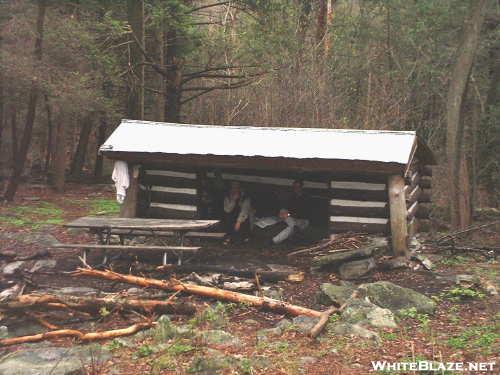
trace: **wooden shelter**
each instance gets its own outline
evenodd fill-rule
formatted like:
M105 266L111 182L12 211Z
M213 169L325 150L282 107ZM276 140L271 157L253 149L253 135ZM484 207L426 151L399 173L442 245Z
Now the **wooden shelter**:
M255 191L272 191L289 190L292 182L299 177L303 182L305 191L319 199L314 209L325 212L330 232L350 231L389 234L392 238L393 249L398 254L406 254L408 238L416 232L418 218L427 218L428 210L424 203L429 202L432 170L428 167L436 163L430 149L411 131L346 130L342 129L250 127L193 125L123 120L99 150L110 159L127 161L130 169L131 183L121 212L124 217L195 218L199 216L199 192L200 180L220 178L226 181L235 180L243 182L246 188Z

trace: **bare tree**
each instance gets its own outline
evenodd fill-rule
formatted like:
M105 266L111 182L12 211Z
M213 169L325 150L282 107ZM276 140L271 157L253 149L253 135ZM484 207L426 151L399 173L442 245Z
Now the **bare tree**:
M479 42L480 33L485 17L484 12L488 0L479 0L474 3L470 18L466 22L463 29L463 37L457 55L457 59L452 72L447 98L446 112L447 116L447 156L449 165L450 189L450 211L452 228L463 228L471 222L470 201L470 185L465 157L463 150L464 138L464 122L462 116L463 103L466 93L473 62Z

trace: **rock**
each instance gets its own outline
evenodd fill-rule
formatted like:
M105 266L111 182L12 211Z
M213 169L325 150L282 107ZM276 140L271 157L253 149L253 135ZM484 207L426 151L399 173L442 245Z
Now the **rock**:
M262 329L257 331L256 334L256 338L257 342L259 342L268 341L270 336L280 336L282 333L282 329L278 327L274 327L276 328Z
M332 332L339 335L343 335L359 337L371 340L378 344L381 342L380 336L375 332L367 329L357 324L341 323L337 323L332 328Z
M26 244L31 244L39 246L50 247L55 244L58 244L59 242L54 236L48 233L44 232L32 232L23 234L22 239L18 238L16 239L21 241Z
M292 320L293 327L297 329L299 332L304 333L309 333L311 329L315 326L319 319L320 318L314 318L306 316L300 315L301 316L294 317Z
M4 250L0 252L0 257L9 258L14 258L18 255L17 252L16 252L12 250Z
M338 252L331 254L314 258L311 263L312 268L321 268L325 266L329 266L334 267L339 265L347 261L365 258L370 257L372 254L374 249L371 247L363 247L363 248L346 251Z
M391 328L397 328L393 313L390 310L382 308L370 302L360 299L352 299L347 304L342 314L342 321L352 324L367 324L374 327L380 328L384 327Z
M479 278L473 275L465 274L457 274L454 279L455 283L461 285L461 286L470 287L476 284L479 284L480 281Z
M337 305L341 305L348 300L356 288L354 286L342 285L336 285L329 283L323 283L320 287L320 291L317 298L319 303L325 305L331 305L335 304Z
M287 330L293 326L293 323L288 319L285 318L281 320L276 324L276 328L278 328L282 330L283 331Z
M8 263L8 264L4 266L3 271L2 269L3 274L8 275L12 275L21 270L21 267L27 262L23 261L14 261L16 262Z
M369 275L372 270L376 268L376 264L373 258L363 259L359 260L351 261L341 264L338 271L339 275L342 279L353 280L365 277Z
M431 260L427 257L421 254L415 254L411 256L411 259L415 260L422 264L426 270L431 270L434 268L434 265Z
M86 296L95 295L99 294L99 291L93 288L87 287L65 287L58 290L58 293L68 295Z
M284 299L283 298L283 288L275 286L271 287L263 287L261 288L264 296L270 298L280 300Z
M226 356L220 351L208 348L204 356L199 355L195 356L190 365L188 372L194 373L213 374L218 374L222 370L238 366L238 360L231 356Z
M203 343L209 345L226 346L239 347L241 346L241 342L238 338L227 332L222 330L209 330L201 333L200 337Z
M371 302L383 308L387 308L396 314L400 314L402 309L415 308L418 313L425 313L430 314L434 312L435 308L435 303L429 298L411 289L402 287L399 286L387 281L379 281L379 282L364 284L360 285L358 289L362 295L368 297Z
M187 324L181 325L178 326L171 322L169 315L163 315L157 320L158 324L155 327L151 329L151 334L154 338L157 343L162 343L167 341L173 338L192 338L196 336L196 334L192 326ZM147 332L148 330L141 332Z
M251 319L245 319L242 323L246 325L247 326L255 326L259 325L259 322L255 321L257 320Z
M0 326L0 339L3 339L8 337L9 336L8 327L4 325Z
M53 259L48 259L44 260L40 260L36 261L32 268L31 268L29 272L33 273L42 270L47 270L55 268L57 262Z
M400 256L398 257L393 257L385 260L379 264L380 269L391 270L402 268L406 268L409 266L409 262L406 256Z
M61 347L44 346L35 348L24 349L10 354L0 361L0 374L5 375L44 375L48 374L55 375L62 375L80 373L84 373L84 366L92 361L103 362L110 358L108 351L103 348L92 345L86 346L75 346L71 348Z

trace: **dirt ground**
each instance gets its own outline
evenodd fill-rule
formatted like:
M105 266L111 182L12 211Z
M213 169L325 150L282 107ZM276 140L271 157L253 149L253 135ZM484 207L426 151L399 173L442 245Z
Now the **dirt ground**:
M424 360L444 362L495 362L499 353L498 298L477 287L473 296L452 296L448 291L454 287L453 276L459 274L476 275L498 287L498 263L495 256L484 251L469 251L460 248L498 247L500 236L498 223L460 237L453 247L437 246L434 240L443 234L429 233L425 237L423 252L436 265L432 272L422 268L374 272L369 278L356 282L356 284L385 280L417 291L433 298L438 304L434 315L409 315L398 321L398 329L378 329L382 344L377 345L363 339L334 335L328 326L319 339L314 340L295 330L288 330L271 343L257 343L256 334L258 330L274 327L285 316L271 312L259 311L249 306L225 304L223 329L240 339L242 345L232 348L209 345L227 355L239 358L263 357L267 359L268 367L261 369L250 365L226 369L221 373L276 374L366 374L372 372L371 361L385 360L390 362ZM49 249L49 258L57 260L57 267L53 270L38 272L31 275L24 294L35 290L68 287L90 287L106 292L121 293L134 286L88 278L75 277L71 274L80 264L78 250L51 249L44 245L25 241L33 233L51 234L61 242L83 243L96 241L88 234L64 228L63 223L81 216L100 214L111 215L116 213L112 190L106 185L70 185L64 194L56 194L42 185L32 185L23 188L18 195L16 203L0 206L0 252L12 251L20 255L28 255L38 250ZM312 274L309 270L310 260L308 256L289 258L285 255L292 249L250 245L224 247L215 241L203 242L204 250L191 261L209 264L263 265L276 264L292 266L305 273L304 281L296 283L282 281L263 285L278 287L282 290L283 299L291 303L319 310L327 309L317 303L318 288L323 282L340 283L338 278L334 273L325 272ZM153 337L136 338L133 346L125 346L116 341L101 342L112 354L111 358L87 370L91 373L137 374L150 373L178 374L187 373L194 357L206 352L208 346L194 340L171 342L167 348L156 349ZM117 312L108 312L88 322L61 315L47 315L47 320L61 327L93 331L124 327L147 318L157 318ZM112 264L113 270L156 278L166 277L154 269L161 261L161 256L139 255L137 259L129 257ZM187 295L176 295L177 301L191 301L197 305L198 317L203 316L203 310L214 305L215 301ZM25 316L5 316L2 324L12 327L34 322ZM179 349L169 359L170 363L159 370L158 364L172 346ZM212 327L210 320L198 318L195 329L202 330ZM174 316L173 321L177 324L194 324L192 317ZM79 345L67 338L53 342L60 346ZM89 262L98 263L103 254L93 253ZM20 348L10 347L2 350L5 354ZM4 289L8 280L3 274L1 281ZM47 330L41 326L39 332ZM302 360L309 357L315 360ZM181 278L187 275L175 275Z

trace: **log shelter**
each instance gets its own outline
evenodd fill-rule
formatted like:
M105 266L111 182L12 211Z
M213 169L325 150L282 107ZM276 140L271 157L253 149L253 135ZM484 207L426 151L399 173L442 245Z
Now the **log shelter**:
M192 125L130 120L123 120L100 148L100 152L109 159L127 161L130 172L130 184L121 211L122 217L135 217L200 219L200 184L206 180L240 181L247 190L261 194L262 200L273 200L271 192L289 191L293 180L302 179L305 192L315 198L312 209L326 220L328 231L334 233L349 231L368 233L381 233L391 236L393 249L396 255L407 255L408 240L418 231L418 221L428 219L432 170L435 160L431 149L412 131L359 130L308 128ZM264 211L266 203L260 202Z

